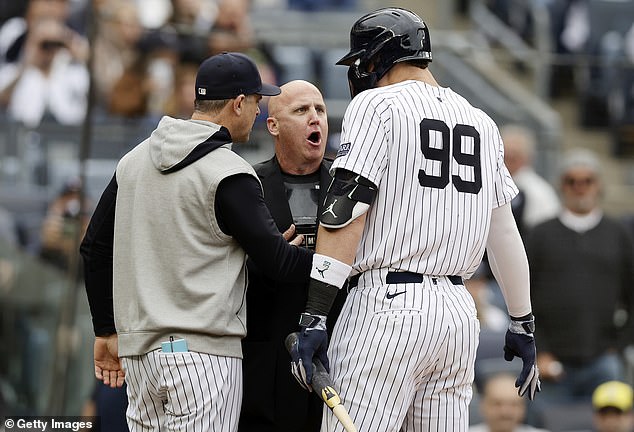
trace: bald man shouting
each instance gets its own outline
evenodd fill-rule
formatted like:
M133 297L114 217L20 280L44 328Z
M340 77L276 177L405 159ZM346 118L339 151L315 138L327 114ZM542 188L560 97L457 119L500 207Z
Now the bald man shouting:
M318 432L320 427L323 404L316 394L304 391L290 374L290 357L284 346L284 337L297 329L297 318L305 306L308 287L291 283L277 282L269 278L249 260L248 265L249 284L247 292L247 336L243 341L244 396L238 432ZM304 246L314 250L317 227L317 215L331 180L329 172L330 161L324 160L328 131L327 111L321 91L308 81L295 80L281 86L282 93L269 99L267 125L275 146L275 154L270 160L253 166L263 185L265 201L281 233L294 223L297 232L304 235ZM341 290L335 304L337 313L332 315L328 328L332 329L339 310L345 299L345 291Z

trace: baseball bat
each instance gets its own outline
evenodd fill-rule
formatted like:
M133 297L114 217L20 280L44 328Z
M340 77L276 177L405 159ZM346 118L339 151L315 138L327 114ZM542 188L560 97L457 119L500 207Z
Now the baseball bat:
M318 358L313 358L313 375L311 385L313 389L321 398L330 409L344 427L347 432L358 432L357 429L343 404L339 395L334 386L326 369ZM290 354L294 345L298 344L298 333L295 332L288 335L285 341L285 345Z

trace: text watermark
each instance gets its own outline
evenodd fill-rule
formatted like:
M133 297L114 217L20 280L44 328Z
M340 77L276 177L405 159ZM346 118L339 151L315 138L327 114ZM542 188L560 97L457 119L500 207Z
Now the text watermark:
M2 425L4 429L0 428L6 432L37 432L44 431L67 432L76 432L91 431L95 429L99 423L100 417L72 416L9 416L2 418Z

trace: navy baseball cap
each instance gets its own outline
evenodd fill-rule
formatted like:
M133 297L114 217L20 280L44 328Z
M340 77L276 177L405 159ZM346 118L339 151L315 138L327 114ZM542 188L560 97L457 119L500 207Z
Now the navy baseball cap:
M273 85L262 83L258 69L254 61L244 54L235 52L224 52L208 58L202 62L197 72L195 89L197 100L215 100L230 99L242 94L248 95L257 94L264 96L274 96L281 93L281 89Z

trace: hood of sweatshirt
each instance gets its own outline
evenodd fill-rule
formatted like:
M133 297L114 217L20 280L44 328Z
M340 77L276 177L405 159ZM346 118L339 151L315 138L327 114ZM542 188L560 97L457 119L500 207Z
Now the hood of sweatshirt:
M211 122L198 120L183 120L164 116L149 138L150 157L154 165L161 173L165 174L177 171L189 165L214 150L222 146L231 144L231 137L229 131L224 127Z

